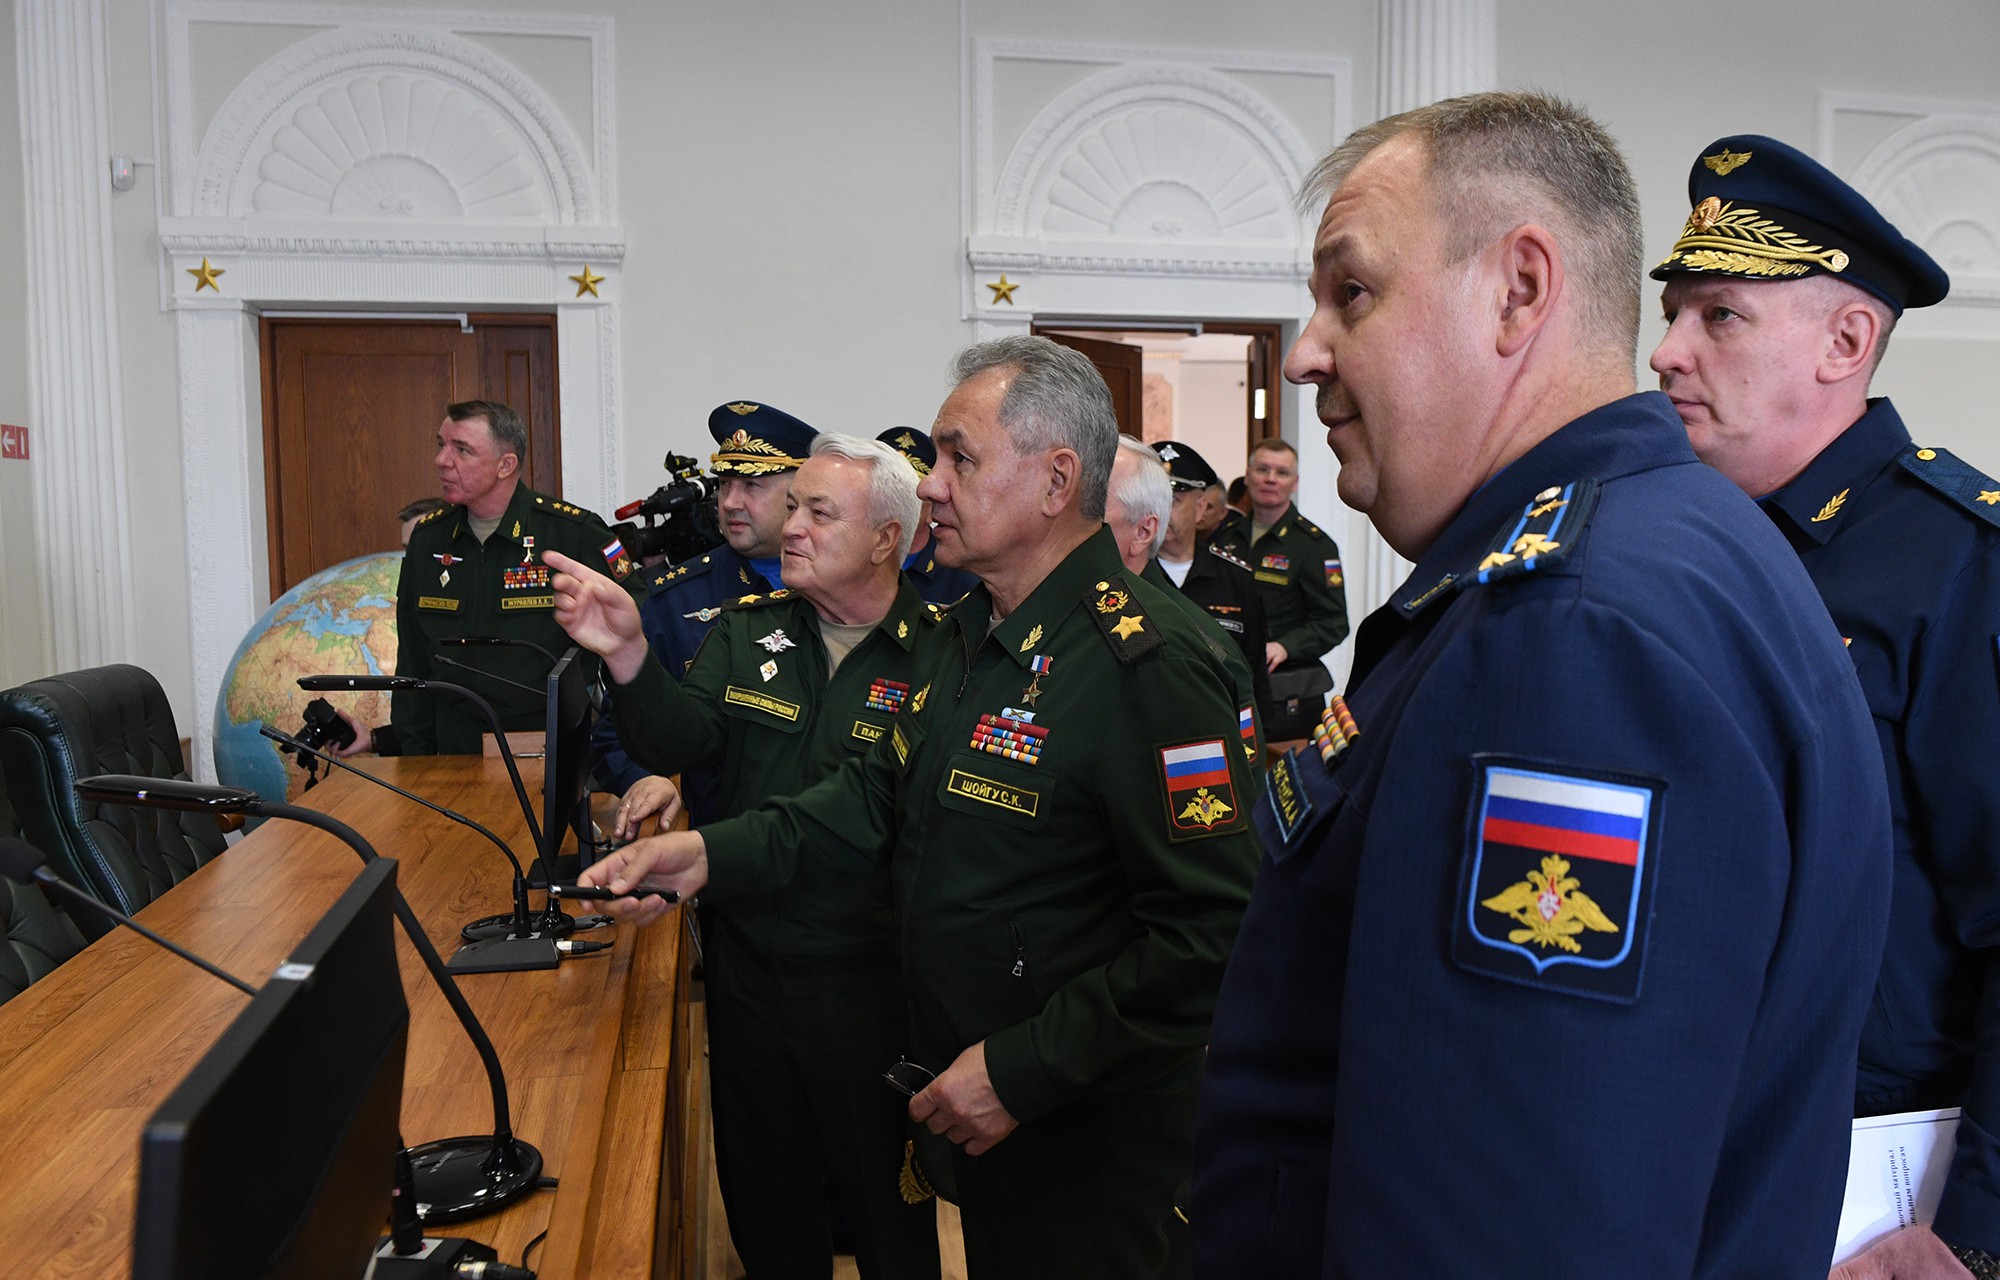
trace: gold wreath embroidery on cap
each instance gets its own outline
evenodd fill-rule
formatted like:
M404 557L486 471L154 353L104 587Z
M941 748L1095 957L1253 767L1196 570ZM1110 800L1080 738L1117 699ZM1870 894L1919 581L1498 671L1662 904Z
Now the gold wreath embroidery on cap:
M1726 176L1744 165L1751 159L1752 153L1748 152L1738 153L1725 149L1716 154L1703 157L1702 164L1720 176Z
M1846 251L1824 248L1791 231L1754 208L1734 206L1708 197L1692 211L1666 263L1678 263L1688 269L1733 272L1746 275L1785 276L1803 275L1815 264L1837 274L1850 263Z

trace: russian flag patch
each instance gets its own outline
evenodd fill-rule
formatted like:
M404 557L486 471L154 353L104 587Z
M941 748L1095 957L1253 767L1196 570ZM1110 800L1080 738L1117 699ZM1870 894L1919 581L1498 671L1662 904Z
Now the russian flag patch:
M1452 958L1458 966L1510 981L1623 1003L1637 1001L1657 865L1658 836L1665 785L1661 779L1602 771L1574 770L1494 755L1474 756L1475 786L1464 866L1452 932Z
M1185 839L1241 829L1245 820L1235 792L1224 739L1217 738L1161 747L1158 752L1167 808L1170 835L1174 839Z

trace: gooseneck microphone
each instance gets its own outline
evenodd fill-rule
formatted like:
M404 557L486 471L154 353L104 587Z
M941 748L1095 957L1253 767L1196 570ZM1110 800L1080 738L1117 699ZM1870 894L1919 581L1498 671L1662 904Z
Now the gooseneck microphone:
M452 972L493 972L552 967L556 952L545 942L570 935L576 922L552 903L539 915L529 910L527 876L515 853L498 835L472 818L440 805L310 745L267 724L261 724L262 735L291 749L364 779L479 833L500 850L512 867L512 913L480 918L461 927L460 936L470 944L497 940L534 942L542 934L542 945L532 948L463 948L447 963ZM541 963L544 950L550 963Z
M552 669L559 659L543 646L529 640L494 636L463 636L458 637L442 637L435 641L436 647L475 648L520 648L534 651L547 660ZM540 697L544 690L493 673L476 666L434 653L433 662L463 671Z
M46 857L35 847L18 838L0 838L0 877L22 884L35 884L80 903L126 927L246 994L256 996L257 989L201 957L181 947L101 901L90 893L65 881L47 866Z
M415 1171L419 1214L427 1225L483 1216L537 1189L544 1161L537 1148L513 1136L505 1076L495 1049L399 888L394 890L395 917L479 1054L488 1078L494 1110L494 1132L486 1135L441 1139L408 1148ZM77 793L92 802L215 814L230 813L286 819L321 829L347 844L367 864L379 856L362 836L346 824L318 810L262 799L253 790L142 776L99 775L76 782Z

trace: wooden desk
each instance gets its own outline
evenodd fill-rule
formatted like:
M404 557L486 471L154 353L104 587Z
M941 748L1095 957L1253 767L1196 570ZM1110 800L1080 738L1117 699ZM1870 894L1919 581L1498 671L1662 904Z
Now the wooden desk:
M539 1147L559 1188L534 1194L496 1215L439 1229L486 1242L517 1266L531 1238L548 1231L528 1261L544 1280L679 1277L692 1254L686 1080L689 1062L683 934L677 918L638 932L622 925L590 936L617 939L613 950L534 973L467 975L460 983L506 1065L515 1135ZM246 1003L246 996L120 928L0 1009L0 1242L8 1276L113 1278L129 1274L139 1134L146 1118ZM147 925L258 986L361 869L352 851L331 837L294 823L270 821L140 913ZM355 827L381 854L399 859L398 882L441 953L450 957L463 922L508 909L508 871L498 852L483 838L358 779L337 773L304 799ZM401 934L398 950L412 1017L401 1127L408 1142L491 1131L491 1097L475 1051ZM518 851L532 847L500 761L470 757L365 761L370 770L486 824ZM540 765L523 762L532 788Z

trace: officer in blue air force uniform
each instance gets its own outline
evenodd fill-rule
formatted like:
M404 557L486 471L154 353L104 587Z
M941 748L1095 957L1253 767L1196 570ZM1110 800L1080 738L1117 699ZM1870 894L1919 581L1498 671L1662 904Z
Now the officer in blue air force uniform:
M1887 807L1865 707L1841 643L1796 558L1749 499L1697 460L1666 397L1631 393L1641 238L1630 176L1607 134L1571 106L1535 95L1490 94L1448 101L1366 127L1320 165L1312 190L1331 199L1314 246L1314 313L1287 361L1288 378L1315 384L1345 501L1360 507L1415 571L1358 632L1352 678L1311 746L1285 757L1253 811L1266 849L1215 1014L1198 1127L1190 1228L1197 1276L1683 1280L1823 1276L1841 1206L1855 1045L1882 943L1889 872ZM1490 211L1454 258L1444 208ZM1552 186L1542 166L1555 148L1593 181Z
M971 573L938 562L930 524L930 508L927 502L923 506L920 527L912 549L905 561L904 571L914 584L921 598L932 604L947 605L955 603L980 583L979 579ZM904 457L921 480L929 475L937 459L936 448L928 433L909 427L894 427L876 436Z
M1936 1224L1897 1233L1870 1260L1898 1277L2000 1275L2000 940L2000 776L1990 749L2000 738L2000 484L1938 447L1917 447L1888 399L1867 399L1869 379L1899 313L1941 301L1950 286L1946 273L1845 182L1793 148L1765 136L1728 136L1703 149L1689 173L1690 218L1668 257L1655 269L1670 326L1651 360L1702 458L1754 497L1798 554L1847 643L1886 766L1895 843L1895 877L1888 945L1861 1043L1856 1115L1964 1106Z
M677 680L683 677L725 604L772 591L782 585L779 568L789 477L807 458L817 429L781 410L755 402L735 401L717 407L710 415L708 427L718 446L710 467L721 482L717 517L726 541L708 552L650 574L640 609L644 630L663 667ZM617 737L614 719L607 717L598 724L593 743L598 778L606 788L625 795L650 772L632 761ZM697 821L715 812L716 778L709 767L691 768L682 788L690 817Z

